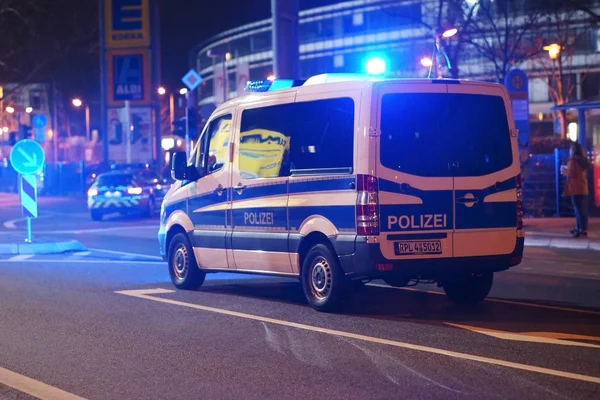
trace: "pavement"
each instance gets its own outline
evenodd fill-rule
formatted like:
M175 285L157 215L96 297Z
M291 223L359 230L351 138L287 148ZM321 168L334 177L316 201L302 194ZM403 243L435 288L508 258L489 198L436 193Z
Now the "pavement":
M587 237L572 238L570 231L575 228L575 218L538 218L536 219L524 219L524 229L526 233L526 246L572 249L577 250L587 250L600 251L600 218L590 218Z
M397 289L375 280L357 292L343 314L321 314L308 307L298 280L231 273L211 274L199 291L176 291L170 282L166 265L158 256L156 236L157 220L116 216L100 222L91 221L80 199L67 199L40 207L41 219L34 221L34 233L63 240L78 240L87 250L56 254L0 255L0 399L43 399L298 399L318 396L333 399L500 399L593 399L600 393L600 259L596 251L527 246L523 264L497 275L489 299L475 307L455 307L434 284ZM16 220L14 229L0 224L0 236L23 229L23 223ZM13 210L0 206L0 222L15 218Z

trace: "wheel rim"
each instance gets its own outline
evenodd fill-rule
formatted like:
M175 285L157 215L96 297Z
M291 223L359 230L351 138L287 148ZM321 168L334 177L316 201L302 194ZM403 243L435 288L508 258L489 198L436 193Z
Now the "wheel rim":
M183 244L180 244L175 251L174 256L172 262L172 267L175 277L179 280L183 280L186 278L189 268L189 258L188 254L187 249Z
M320 257L315 260L311 269L311 277L310 284L313 295L320 300L325 299L330 295L332 283L331 268L327 260L324 257Z

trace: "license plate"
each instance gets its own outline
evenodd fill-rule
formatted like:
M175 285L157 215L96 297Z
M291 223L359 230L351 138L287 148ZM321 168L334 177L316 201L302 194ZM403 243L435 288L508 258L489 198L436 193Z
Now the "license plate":
M117 191L113 192L106 192L106 197L120 197L121 195L121 193Z
M442 254L441 241L412 241L394 242L394 247L395 255L399 256L406 255L438 254Z

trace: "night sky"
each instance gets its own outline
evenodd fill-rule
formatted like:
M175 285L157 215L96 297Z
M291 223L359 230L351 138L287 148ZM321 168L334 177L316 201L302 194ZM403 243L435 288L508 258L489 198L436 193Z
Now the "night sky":
M271 13L271 0L161 0L161 6L162 70L163 81L166 86L176 89L183 86L179 79L188 71L188 52L195 45L204 41L214 34L251 22L270 17ZM300 0L300 8L304 9L333 3L335 0Z

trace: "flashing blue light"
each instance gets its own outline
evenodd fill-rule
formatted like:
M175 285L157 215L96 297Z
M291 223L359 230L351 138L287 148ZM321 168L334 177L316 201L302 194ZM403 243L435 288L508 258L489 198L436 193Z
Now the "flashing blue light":
M257 92L264 92L268 91L271 86L273 82L272 82L268 80L261 80L259 81L248 81L245 88L246 91Z
M294 80L284 79L277 79L273 81L269 89L267 90L272 91L277 90L288 89L294 87Z
M365 67L367 74L372 75L383 75L386 71L387 66L386 62L383 58L377 57L373 57L366 61Z

